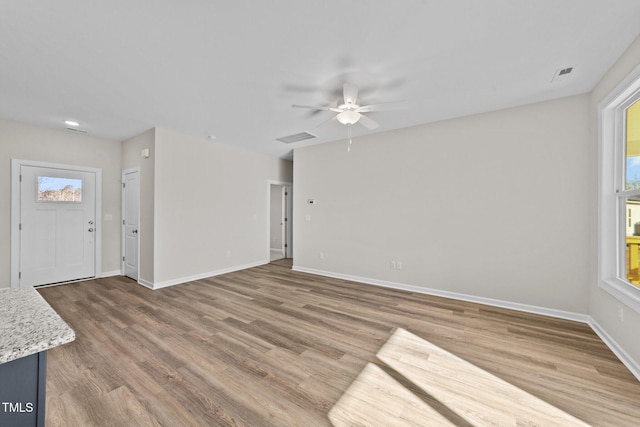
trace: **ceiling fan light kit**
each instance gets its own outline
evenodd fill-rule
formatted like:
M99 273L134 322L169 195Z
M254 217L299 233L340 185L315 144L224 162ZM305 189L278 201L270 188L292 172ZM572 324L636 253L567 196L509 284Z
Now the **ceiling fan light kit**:
M356 123L360 120L361 116L362 115L358 112L353 110L345 110L341 112L336 116L336 117L339 122L345 125L352 125Z
M291 107L298 108L304 108L325 111L331 111L337 113L336 118L341 124L348 125L359 123L371 130L378 128L379 124L367 116L363 114L368 112L397 110L406 108L405 103L397 102L393 103L375 104L361 106L357 104L357 100L359 89L354 85L347 83L343 84L343 103L337 107L304 105L295 104Z
M358 123L371 130L378 128L379 124L363 113L377 111L402 109L407 107L402 103L397 103L375 104L361 106L357 104L357 100L359 89L354 85L346 82L343 86L343 103L337 107L300 105L298 103L291 106L295 108L305 108L326 111L331 111L338 114L334 117L340 123L348 127L348 140L349 142L348 151L350 151L351 139L351 126Z

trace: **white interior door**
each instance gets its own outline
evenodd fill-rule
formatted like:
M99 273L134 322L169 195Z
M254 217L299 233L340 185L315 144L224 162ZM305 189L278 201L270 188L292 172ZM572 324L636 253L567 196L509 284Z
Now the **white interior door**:
M281 225L280 229L281 237L280 235L281 245L281 249L284 257L287 258L287 220L288 222L287 213L287 201L288 191L286 186L282 186L281 191L281 216L280 221Z
M284 247L285 243L284 236L284 212L283 207L284 203L283 199L284 189L283 185L271 184L270 203L270 260L272 261L286 257Z
M283 205L283 220L284 224L283 231L283 235L285 258L293 258L292 249L292 220L293 216L292 203L292 184L286 184L283 188L283 193L282 197Z
M138 269L139 231L139 196L140 192L139 171L123 172L123 264L124 275L138 281Z
M21 165L20 170L20 263L19 286L32 286L62 282L86 278L96 277L96 174L92 172Z
M269 233L267 243L267 249L268 259L272 261L283 258L293 258L292 243L292 184L287 182L274 181L268 180L267 185L268 209L267 213Z

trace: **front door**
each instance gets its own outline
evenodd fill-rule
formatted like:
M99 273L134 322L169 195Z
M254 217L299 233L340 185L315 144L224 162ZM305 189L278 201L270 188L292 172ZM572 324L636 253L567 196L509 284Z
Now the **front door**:
M20 165L20 286L32 286L62 282L95 277L96 243L96 173L52 167L43 167Z

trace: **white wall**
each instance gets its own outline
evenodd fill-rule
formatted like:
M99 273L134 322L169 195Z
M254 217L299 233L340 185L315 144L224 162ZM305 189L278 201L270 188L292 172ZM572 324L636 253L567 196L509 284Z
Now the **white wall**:
M119 142L95 138L89 135L71 133L67 131L47 129L0 119L0 213L0 287L10 287L10 216L11 158L99 168L102 169L103 185L103 196L102 215L111 214L112 221L102 221L102 273L111 273L120 271L120 242L119 231L121 219L120 202L120 168L121 146Z
M640 329L640 314L625 306L600 288L598 284L597 265L597 218L596 214L598 210L597 199L598 178L596 172L598 167L597 158L598 131L597 127L598 119L598 104L632 71L640 65L640 37L629 48L625 53L609 71L591 93L590 121L591 125L590 151L593 159L591 168L594 172L590 175L591 203L589 211L593 213L590 219L591 240L590 267L590 312L591 316L599 326L619 347L626 355L640 370L640 341L638 333ZM621 305L624 311L623 322L618 319L618 310Z
M154 282L157 287L234 268L268 262L267 244L269 235L267 217L269 212L267 187L267 180L291 181L292 173L291 162L235 148L205 139L157 128L155 152L155 250Z
M593 230L590 218L593 170L587 95L583 95L357 138L349 154L344 141L296 149L294 154L294 225L295 267L413 286L582 314L588 313L588 285L590 278L590 246ZM390 268L391 261L402 261L402 270ZM316 199L316 205L306 205L307 199Z

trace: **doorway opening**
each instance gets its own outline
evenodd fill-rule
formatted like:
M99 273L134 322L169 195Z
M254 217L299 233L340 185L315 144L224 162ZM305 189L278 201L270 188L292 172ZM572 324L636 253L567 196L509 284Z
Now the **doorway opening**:
M292 190L292 184L286 182L268 181L268 204L269 208L268 215L268 261L273 262L279 260L288 259L292 258L292 248L291 244L292 238L292 208L291 204Z

